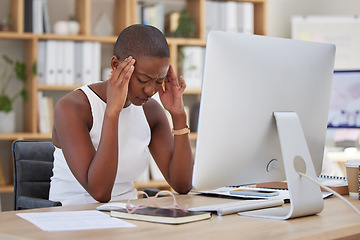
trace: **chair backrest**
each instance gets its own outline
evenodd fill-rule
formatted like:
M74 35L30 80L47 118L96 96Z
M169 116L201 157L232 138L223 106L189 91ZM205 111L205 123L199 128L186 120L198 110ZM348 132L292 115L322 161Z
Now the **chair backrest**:
M12 146L12 150L14 169L14 209L17 210L22 208L17 205L19 197L30 197L44 199L48 199L49 197L50 179L53 173L52 172L54 157L53 159L54 146L51 141L45 140L18 140L13 142Z

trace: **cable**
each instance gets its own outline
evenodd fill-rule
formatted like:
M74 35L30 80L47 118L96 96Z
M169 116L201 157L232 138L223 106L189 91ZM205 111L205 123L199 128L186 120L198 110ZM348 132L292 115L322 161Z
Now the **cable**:
M320 182L309 176L303 173L298 172L299 174L300 175L306 178L311 181L320 186L327 191L331 192L332 193L336 196L343 200L346 204L347 204L359 215L360 215L360 211L352 204L346 199L338 193L330 188L326 186Z

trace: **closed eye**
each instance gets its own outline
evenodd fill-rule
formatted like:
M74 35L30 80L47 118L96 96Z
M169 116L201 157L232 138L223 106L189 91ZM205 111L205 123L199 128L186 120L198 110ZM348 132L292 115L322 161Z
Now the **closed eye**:
M158 84L163 84L164 81L166 77L167 76L163 77L159 79L157 79L159 80L155 82Z
M141 83L146 83L148 81L143 81L139 78L136 79Z

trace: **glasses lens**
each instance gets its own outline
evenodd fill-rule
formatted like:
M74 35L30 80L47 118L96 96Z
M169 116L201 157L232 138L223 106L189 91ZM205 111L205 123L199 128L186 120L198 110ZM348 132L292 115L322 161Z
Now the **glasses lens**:
M155 199L155 203L158 207L163 208L172 208L174 204L174 196L171 192L165 191L159 191Z
M166 191L161 191L156 194L155 197L148 198L148 196L145 192L141 191L138 191L136 196L128 201L129 205L129 209L128 210L143 208L148 206L162 208L168 209L169 208L178 208L182 209L176 203L175 197L172 192Z
M136 207L146 206L148 203L148 198L146 193L142 191L138 191L131 199L128 199L128 202L130 209Z

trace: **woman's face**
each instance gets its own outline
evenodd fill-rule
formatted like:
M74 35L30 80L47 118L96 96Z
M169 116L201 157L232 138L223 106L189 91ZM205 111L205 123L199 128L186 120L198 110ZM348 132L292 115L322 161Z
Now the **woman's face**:
M168 69L169 69L170 59L166 57L154 57L142 56L135 58L135 67L134 71L130 79L127 100L128 101L137 106L140 106L146 103L159 89L162 85L167 75Z

